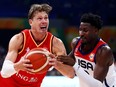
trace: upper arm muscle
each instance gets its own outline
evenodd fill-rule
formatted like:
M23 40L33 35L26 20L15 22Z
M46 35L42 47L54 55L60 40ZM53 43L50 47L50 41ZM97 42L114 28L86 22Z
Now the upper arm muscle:
M102 82L103 82L103 81L105 78L107 74L109 67L113 62L113 56L111 50L108 46L105 46L100 49L98 51L96 55L96 64L94 72L94 77Z
M52 49L54 54L57 55L67 55L65 47L62 41L59 39L55 37L53 39L53 45Z
M18 54L18 51L21 47L23 40L23 36L20 32L19 34L14 35L11 39L9 43L8 54L7 52L6 59L12 60L10 61L14 62L15 61Z

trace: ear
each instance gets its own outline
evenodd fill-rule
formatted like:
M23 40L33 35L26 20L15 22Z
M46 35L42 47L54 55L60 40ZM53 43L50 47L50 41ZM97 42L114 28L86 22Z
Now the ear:
M29 19L29 23L31 27L32 24L32 19Z

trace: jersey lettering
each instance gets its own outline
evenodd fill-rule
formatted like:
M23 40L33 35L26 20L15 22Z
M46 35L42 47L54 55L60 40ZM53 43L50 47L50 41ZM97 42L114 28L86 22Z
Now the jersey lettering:
M38 78L36 77L32 77L30 78L21 74L16 74L17 77L25 81L30 82L37 82L38 80Z
M30 82L37 82L38 80L38 78L37 77L33 78L35 77L31 77L29 81Z
M25 81L28 81L30 79L28 77L20 74L16 74L16 76Z
M91 69L93 72L93 65L89 62L87 62L83 60L78 59L78 64L83 68L87 69Z

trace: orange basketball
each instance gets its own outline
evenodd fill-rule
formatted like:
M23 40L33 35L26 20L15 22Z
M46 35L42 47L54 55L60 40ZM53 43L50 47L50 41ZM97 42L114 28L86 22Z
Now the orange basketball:
M33 66L34 71L32 72L41 74L47 72L48 70L48 69L52 66L48 65L48 58L50 58L49 55L49 51L43 48L35 48L31 50L27 53L26 58L28 58Z

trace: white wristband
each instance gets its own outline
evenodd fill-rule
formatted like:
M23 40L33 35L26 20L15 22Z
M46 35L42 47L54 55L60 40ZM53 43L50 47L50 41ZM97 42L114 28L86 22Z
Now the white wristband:
M17 72L16 71L14 68L14 63L13 62L9 60L5 60L2 67L1 74L2 77L5 78L6 78L10 77Z

